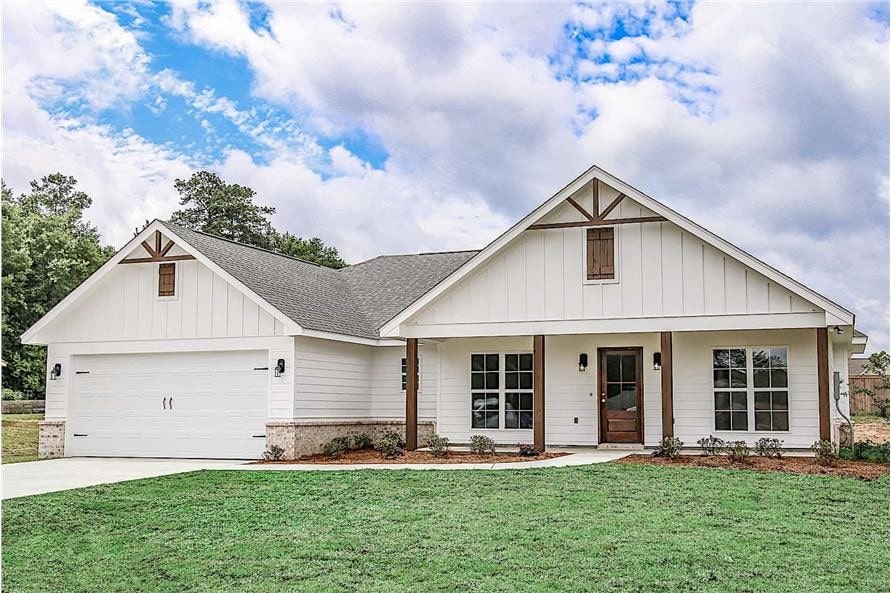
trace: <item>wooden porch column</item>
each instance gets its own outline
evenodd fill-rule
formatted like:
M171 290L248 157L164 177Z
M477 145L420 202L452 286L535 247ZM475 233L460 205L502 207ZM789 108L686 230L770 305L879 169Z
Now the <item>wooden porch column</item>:
M819 432L821 440L831 440L830 414L829 387L828 348L828 329L825 327L819 327L816 331L816 350L817 356L818 390Z
M406 420L405 424L406 432L406 450L413 451L418 448L417 435L418 437L417 423L417 415L418 371L418 344L416 338L408 338L406 342L406 403L405 407L406 415Z
M673 367L672 332L661 332L661 380L662 402L662 434L663 438L673 436L673 427L674 423L673 410Z
M545 335L535 335L533 341L533 446L540 451L545 451Z

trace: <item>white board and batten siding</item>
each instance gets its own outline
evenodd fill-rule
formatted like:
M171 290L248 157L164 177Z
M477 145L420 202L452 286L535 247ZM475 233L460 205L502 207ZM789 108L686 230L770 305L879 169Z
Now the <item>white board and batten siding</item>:
M256 303L209 268L196 260L176 261L176 295L172 297L157 297L158 264L146 263L117 265L82 297L43 330L38 338L47 343L239 337L256 336L282 336L285 326Z
M754 314L811 313L822 310L670 222L616 225L616 280L587 281L585 271L585 228L527 230L484 264L421 310L406 323L421 326L446 324L554 320L606 319ZM640 217L654 214L626 197L609 217ZM568 204L564 204L544 218L541 222L564 222L578 220L580 215ZM616 191L602 186L601 207L608 203ZM589 209L591 201L590 186L576 198Z
M401 390L401 360L405 355L405 348L397 346L372 346L300 336L296 336L295 343L294 415L296 419L339 420L405 420L405 392ZM434 420L436 412L436 381L437 375L435 346L422 345L418 348L422 366L419 396L419 420Z

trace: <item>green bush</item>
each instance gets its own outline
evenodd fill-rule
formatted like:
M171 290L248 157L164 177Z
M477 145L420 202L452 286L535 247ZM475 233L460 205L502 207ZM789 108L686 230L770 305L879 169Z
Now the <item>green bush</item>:
M353 449L369 449L374 447L374 443L371 437L365 433L364 433L353 436Z
M392 459L403 455L405 444L402 435L394 431L388 431L379 438L375 444L375 449L379 451L384 458Z
M870 440L854 442L853 447L840 449L839 454L840 459L855 460L889 464L889 443L875 443Z
M23 392L8 388L2 388L2 400L5 401L22 400L26 399L25 395Z
M675 437L664 437L657 448L652 455L658 457L676 458L680 455L683 444L681 440Z
M738 463L749 463L751 453L751 449L745 440L741 440L729 442L726 446L726 453L731 462Z
M524 457L538 457L542 453L532 444L518 444L518 452L519 456Z
M324 454L332 458L339 458L350 449L351 439L346 436L338 436L327 442L323 447Z
M441 457L447 455L450 449L450 442L448 438L434 433L427 441L427 446L430 450L431 454L436 457Z
M470 440L470 451L476 454L495 454L496 450L496 445L494 440L487 436L481 435L473 435Z
M836 444L829 440L818 440L810 447L814 452L817 463L826 466L834 466L839 457L839 452Z
M754 447L755 451L759 456L773 458L781 458L783 454L782 446L784 441L774 438L768 438L764 437L757 440Z
M708 437L699 439L697 442L702 449L704 456L718 455L724 452L726 444L724 440L709 434Z
M273 445L263 453L263 459L266 461L279 461L283 459L284 455L284 450L277 445Z

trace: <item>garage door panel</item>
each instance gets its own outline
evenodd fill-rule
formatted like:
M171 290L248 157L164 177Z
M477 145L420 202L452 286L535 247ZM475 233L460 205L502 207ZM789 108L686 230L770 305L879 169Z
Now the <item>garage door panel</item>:
M75 358L75 368L83 374L75 374L69 422L71 432L70 449L72 455L144 456L149 457L213 457L258 458L265 448L265 439L253 437L265 433L265 426L269 370L256 370L268 365L266 351L242 351L238 352L211 352L84 356ZM74 438L74 433L88 435Z

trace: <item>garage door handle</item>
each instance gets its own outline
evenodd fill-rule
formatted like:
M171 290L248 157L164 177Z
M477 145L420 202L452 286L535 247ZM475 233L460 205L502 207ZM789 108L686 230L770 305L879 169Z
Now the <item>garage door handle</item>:
M87 434L79 433L74 433L73 436L76 437L84 437L88 436Z
M171 396L169 399L169 409L172 410L173 410L173 399Z
M166 410L166 398L165 396L162 400L162 408Z
M266 438L266 436L265 434L262 434L258 435L252 435L253 438Z

